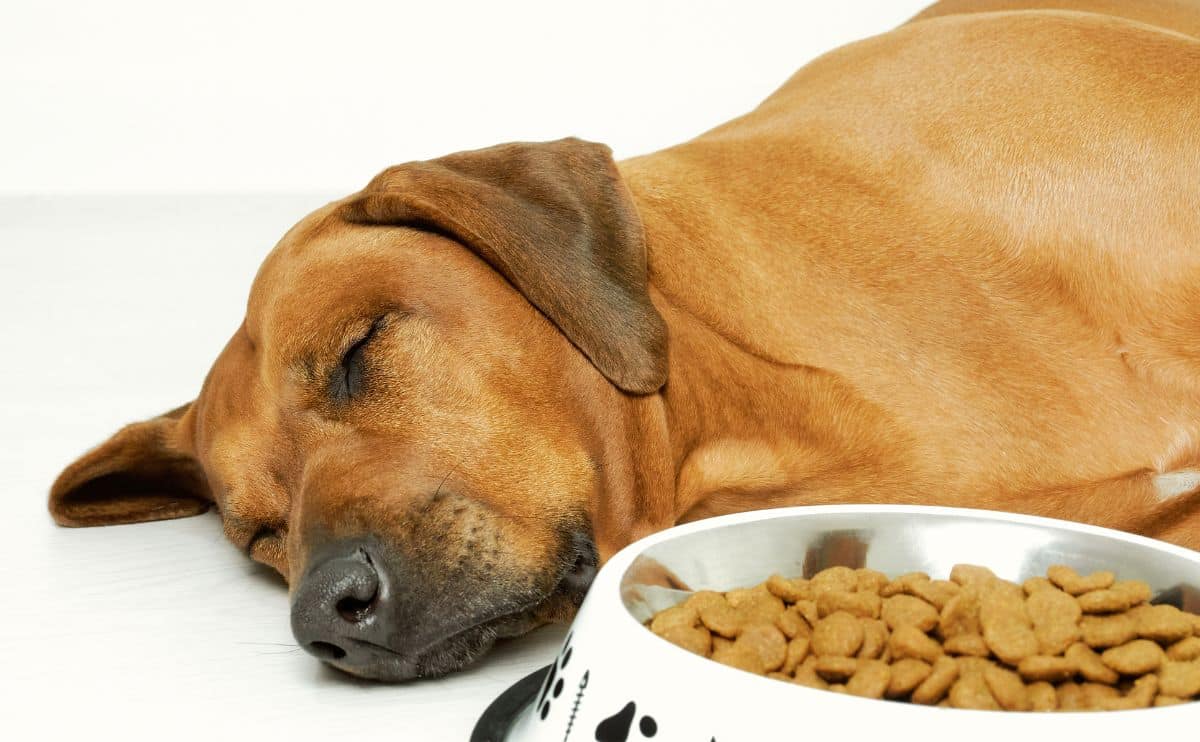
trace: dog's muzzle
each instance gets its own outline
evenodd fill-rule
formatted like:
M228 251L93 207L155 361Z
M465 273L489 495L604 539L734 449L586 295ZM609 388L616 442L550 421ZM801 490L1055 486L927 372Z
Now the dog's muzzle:
M292 597L291 620L293 633L299 645L313 656L348 673L362 677L391 681L438 675L460 668L480 657L499 638L520 635L545 622L535 614L550 601L578 608L595 572L596 554L589 537L573 538L562 557L563 567L552 590L523 590L492 595L472 604L440 581L368 537L342 539L325 544L313 553Z

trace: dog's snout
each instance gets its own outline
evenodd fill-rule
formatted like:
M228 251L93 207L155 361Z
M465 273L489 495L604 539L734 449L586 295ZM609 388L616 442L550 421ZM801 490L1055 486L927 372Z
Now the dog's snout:
M359 655L372 655L384 628L378 616L391 593L390 586L367 545L359 540L347 540L323 550L302 577L292 601L291 620L293 632L297 641L306 651L324 661L337 661L352 666L367 658Z

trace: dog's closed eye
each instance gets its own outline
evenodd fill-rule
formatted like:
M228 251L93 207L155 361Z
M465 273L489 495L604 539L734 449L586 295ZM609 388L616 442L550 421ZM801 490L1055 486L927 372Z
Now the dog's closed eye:
M348 402L361 393L364 379L364 356L367 347L383 325L385 319L381 317L375 320L365 334L348 348L342 356L338 366L330 376L330 392L332 397L339 402Z

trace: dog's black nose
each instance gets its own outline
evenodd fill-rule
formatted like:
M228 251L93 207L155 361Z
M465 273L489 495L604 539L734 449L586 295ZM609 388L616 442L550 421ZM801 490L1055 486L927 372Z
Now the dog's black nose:
M326 545L311 561L294 594L291 610L292 631L300 646L321 660L334 661L349 668L369 664L378 653L385 627L379 617L391 595L391 587L367 544L358 540L352 539Z

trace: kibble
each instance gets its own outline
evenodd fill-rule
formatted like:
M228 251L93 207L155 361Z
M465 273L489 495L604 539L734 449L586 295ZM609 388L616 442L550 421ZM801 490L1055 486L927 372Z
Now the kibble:
M945 581L917 571L892 578L869 568L833 567L806 578L773 575L761 585L724 592L702 591L654 615L646 625L653 633L689 651L738 669L797 684L866 698L905 701L929 706L1012 711L1116 710L1174 705L1200 700L1200 617L1169 605L1150 605L1150 586L1102 570L1083 574L1063 564L1049 568L1045 577L1031 577L1019 585L1000 579L989 568L957 564Z

